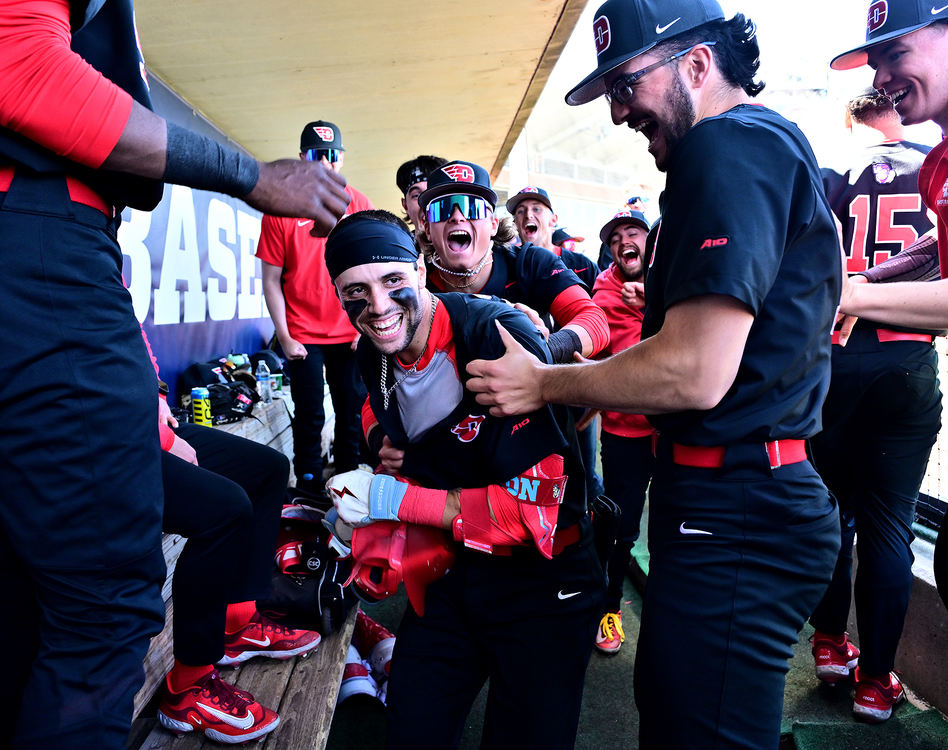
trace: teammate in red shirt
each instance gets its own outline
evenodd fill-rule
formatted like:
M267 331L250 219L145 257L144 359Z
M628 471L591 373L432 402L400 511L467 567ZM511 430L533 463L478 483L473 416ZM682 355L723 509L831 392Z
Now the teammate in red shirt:
M313 235L313 222L304 218L284 218L267 215L263 218L257 256L262 262L264 295L281 346L287 358L296 412L293 423L294 467L298 487L313 493L321 492L323 467L321 435L325 419L323 404L325 383L328 383L335 415L334 450L335 469L343 471L355 468L360 462L360 410L365 393L356 368L352 346L357 334L340 308L325 266L325 239ZM304 126L300 140L300 160L322 163L337 173L342 169L345 151L340 131L332 122L316 121ZM368 198L351 186L345 186L350 199L347 213L373 208Z
M623 584L631 557L631 550L639 535L639 525L654 462L652 439L655 430L644 416L607 410L602 412L601 447L604 493L621 508L616 546L607 564L608 583L604 614L600 622L595 644L601 652L615 654L625 640L620 611ZM610 344L605 353L616 354L640 342L644 310L643 282L645 266L645 253L649 224L642 212L625 209L614 216L600 231L601 241L610 247L614 262L598 276L593 289L593 301L606 313L610 329Z

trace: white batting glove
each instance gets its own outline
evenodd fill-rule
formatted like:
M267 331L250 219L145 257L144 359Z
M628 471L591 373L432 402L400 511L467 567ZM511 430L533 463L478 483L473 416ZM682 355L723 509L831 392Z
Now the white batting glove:
M369 502L371 486L374 475L370 472L361 469L357 469L332 476L326 484L327 491L341 519L347 524L356 528L367 525L372 522L369 511Z

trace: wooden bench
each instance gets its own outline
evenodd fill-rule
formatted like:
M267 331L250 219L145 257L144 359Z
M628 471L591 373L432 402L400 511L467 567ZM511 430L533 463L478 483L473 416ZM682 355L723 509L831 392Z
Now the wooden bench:
M221 670L224 678L253 693L260 702L278 711L282 724L267 741L267 747L291 748L296 747L321 748L325 745L355 619L355 608L343 628L335 634L324 639L315 653L304 659L294 658L283 662L261 659L252 660L235 670ZM162 632L153 639L144 661L145 681L135 699L133 725L129 740L129 748L167 748L176 737L159 727L155 718L156 696L165 675L173 665L171 580L185 540L178 535L164 534L163 546L168 572L162 593L166 604L166 621ZM251 417L215 428L264 444L292 457L292 436L289 404L276 397L271 405L257 404ZM203 747L203 734L180 740L173 745L176 750L186 750ZM209 743L208 747L221 747L215 743Z

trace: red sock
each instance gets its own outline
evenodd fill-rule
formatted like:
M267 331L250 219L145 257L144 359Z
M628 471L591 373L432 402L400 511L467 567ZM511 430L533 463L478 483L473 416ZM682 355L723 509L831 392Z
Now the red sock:
M251 601L229 604L227 608L225 629L227 633L235 633L248 624L253 616L256 612L256 603L252 599Z
M191 666L183 664L175 658L173 667L168 676L168 680L172 691L179 693L196 684L214 669L213 665Z

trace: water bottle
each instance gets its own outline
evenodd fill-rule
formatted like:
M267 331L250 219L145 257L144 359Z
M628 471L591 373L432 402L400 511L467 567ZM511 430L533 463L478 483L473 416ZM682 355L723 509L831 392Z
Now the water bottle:
M272 402L271 383L271 378L269 369L265 361L263 359L259 360L255 375L261 399L264 404L269 404Z

